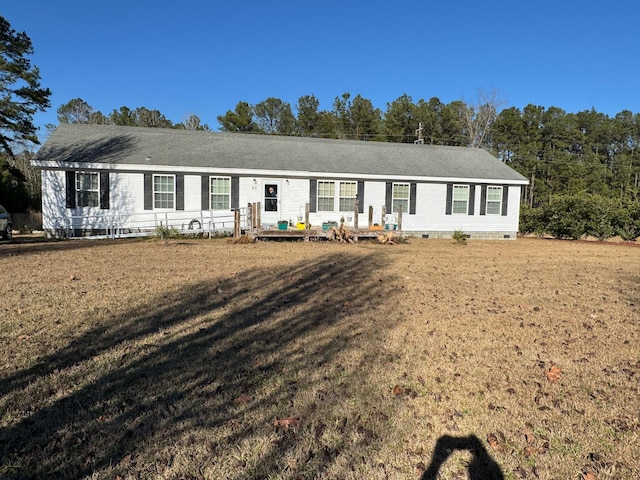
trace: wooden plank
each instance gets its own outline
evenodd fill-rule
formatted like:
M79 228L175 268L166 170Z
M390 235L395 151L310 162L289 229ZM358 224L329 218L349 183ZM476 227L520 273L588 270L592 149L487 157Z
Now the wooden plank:
M357 200L354 204L354 212L353 229L357 231L358 229L358 224L359 208L359 204Z

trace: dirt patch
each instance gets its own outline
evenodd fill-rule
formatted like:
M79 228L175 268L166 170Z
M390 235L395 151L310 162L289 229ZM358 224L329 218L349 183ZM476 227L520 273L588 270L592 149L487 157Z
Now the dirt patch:
M401 245L266 242L233 246L224 240L126 241L87 241L0 245L0 255L9 279L1 284L2 312L0 388L0 477L187 478L432 478L437 472L444 478L579 478L589 470L601 478L635 478L640 476L640 407L638 345L640 341L640 256L637 249L614 243L556 241L526 238L515 241L470 241L464 246L449 240L413 240Z

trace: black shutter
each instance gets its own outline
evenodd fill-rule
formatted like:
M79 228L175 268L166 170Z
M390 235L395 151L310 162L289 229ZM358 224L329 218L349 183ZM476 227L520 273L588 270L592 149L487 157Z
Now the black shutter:
M149 173L144 173L144 210L153 210L153 186L152 184L153 180L153 176Z
M239 176L231 176L231 209L239 209Z
M486 215L486 204L487 190L487 186L488 185L485 184L481 185L481 196L480 201L481 201L479 214L482 215Z
M502 210L501 215L503 216L507 216L508 210L508 192L509 188L507 184L503 186L502 199Z
M315 179L310 179L309 205L309 213L313 213L317 212L317 180Z
M358 181L357 186L358 209L359 214L360 213L364 213L364 181Z
M452 213L453 191L453 184L447 184L446 189L446 203L445 214L447 215L451 215Z
M470 185L469 188L469 198L468 211L468 215L474 215L475 205L475 185Z
M76 208L76 194L75 175L75 171L65 171L66 177L66 208Z
M184 174L176 174L176 186L175 184L176 192L176 210L184 210Z
M391 182L386 182L385 203L386 212L388 213L392 213L392 201L393 187L393 183Z
M417 189L417 185L415 182L410 184L410 193L409 210L409 214L415 214L416 212L416 204L417 200L416 195Z
M110 198L109 191L110 187L109 182L109 172L100 172L99 176L100 196L100 209L110 209Z
M201 210L210 210L210 184L209 186L210 177L207 175L201 175Z

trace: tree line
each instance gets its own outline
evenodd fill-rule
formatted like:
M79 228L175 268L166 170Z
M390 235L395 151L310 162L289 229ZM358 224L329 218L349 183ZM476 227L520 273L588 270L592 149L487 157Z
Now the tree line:
M332 110L320 110L318 98L311 94L300 97L294 109L289 103L273 97L253 105L243 101L238 102L235 108L217 117L220 130L230 132L289 135L369 141L420 143L435 145L462 146L487 149L530 180L521 200L531 208L547 204L553 195L591 193L623 201L640 199L640 115L625 110L612 117L592 109L576 113L568 113L559 108L528 105L522 109L514 107L500 110L496 94L480 95L480 100L474 104L458 100L445 104L436 97L415 102L405 94L388 103L385 111L375 107L370 100L358 95L344 93L334 99ZM75 99L57 109L60 123L102 123L167 128L208 129L195 114L182 123L173 124L157 110L120 108L107 116L95 111L82 99Z

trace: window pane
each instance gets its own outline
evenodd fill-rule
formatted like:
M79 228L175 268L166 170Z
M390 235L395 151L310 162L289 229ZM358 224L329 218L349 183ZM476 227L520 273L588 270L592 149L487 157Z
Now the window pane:
M339 210L346 212L353 211L355 203L357 192L357 182L340 182L340 186L339 189L340 193L339 204Z
M394 184L393 187L393 196L394 198L405 199L409 199L409 184Z
M467 208L469 193L469 185L454 185L453 194L453 213L467 213Z
M76 172L76 191L77 207L97 207L99 204L99 176L97 172Z
M329 196L334 197L335 193L335 183L333 182L318 182L318 196L324 197L328 197Z
M213 210L228 210L230 207L231 179L228 177L210 177L210 208Z
M217 177L211 177L210 182L211 180L210 189L210 193L215 194L230 194L230 178L226 177L219 178Z
M501 214L502 192L502 187L490 186L487 189L487 195L486 214Z
M343 197L348 197L355 198L357 191L357 184L354 182L340 182L340 196Z
M154 178L153 188L154 192L154 208L170 209L174 209L175 187L175 177L171 175L155 175Z
M490 201L501 201L502 197L502 187L493 187L489 186L487 190L487 200Z
M318 200L318 211L334 211L334 200L336 200L332 197L329 197L323 198L319 197Z
M392 210L394 213L398 212L398 206L402 204L403 213L408 213L409 204L410 188L410 184L400 183L394 183L392 191Z
M408 200L397 199L393 199L393 212L395 213L399 211L398 206L401 205L403 213L408 213L409 205L409 204Z
M318 196L318 211L334 211L335 199L335 182L319 181L317 186Z

